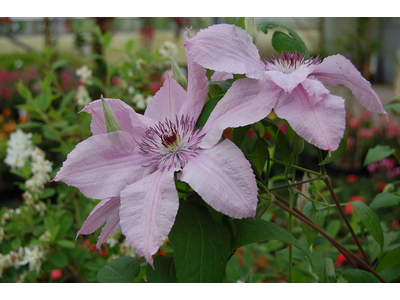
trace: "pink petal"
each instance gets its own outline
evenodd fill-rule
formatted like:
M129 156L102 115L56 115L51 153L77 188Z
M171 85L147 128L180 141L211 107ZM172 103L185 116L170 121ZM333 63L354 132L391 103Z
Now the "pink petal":
M104 199L100 202L96 206L89 215L82 227L78 232L77 235L84 234L90 234L94 232L104 224L104 222L107 222L102 231L97 244L97 248L111 236L116 230L120 228L119 221L119 211L120 201L119 197L112 197Z
M139 149L137 144L130 133L122 131L118 131L106 134L97 134L78 144L76 147L68 156L62 167L53 180L58 181L62 181L69 185L75 186L86 196L91 198L100 199L119 196L120 191L130 184L139 179L147 173L152 171L150 167L146 168L142 167L152 158L149 156L144 156L138 153Z
M199 155L190 158L184 167L181 175L180 180L187 183L210 205L216 210L234 218L243 218L255 216L257 201L257 187L254 174L249 163L245 158L242 152L231 141L227 139L210 149L199 150Z
M239 27L233 25L223 24L219 24L211 26L204 30L200 30L196 36L186 41L185 46L189 51L195 61L204 67L215 70L238 74L245 74L249 77L255 78L259 78L265 70L265 65L261 60L257 48L253 43L252 37L246 31Z
M148 105L144 114L146 116L153 119L164 123L166 119L171 120L175 120L176 116L178 113L186 98L186 91L168 74L163 86L160 89L154 96L152 100Z
M201 66L193 60L191 53L186 49L187 60L188 70L188 79L187 94L186 99L180 111L180 115L188 116L193 117L194 120L197 120L204 106L207 97L208 91L208 81L205 68ZM185 40L188 40L187 36L187 32L185 32Z
M228 79L233 79L233 74L231 73L225 72L215 71L211 77L211 81L224 81Z
M235 81L224 96L218 103L211 114L204 127L202 132L207 133L202 140L200 144L202 148L210 147L216 144L221 137L223 130L229 127L238 127L248 125L256 122L267 116L275 105L279 95L282 90L272 82L247 78L243 78Z
M297 87L291 94L282 93L275 108L275 113L279 117L287 120L297 134L310 143L321 149L326 150L333 151L337 149L344 132L345 126L345 116L344 99L327 93L317 104L312 105L308 97L308 93L301 87Z
M322 100L325 95L330 93L331 92L327 89L325 87L320 81L313 79L305 79L301 84L303 88L307 91L311 105L315 105L316 104L321 100Z
M121 127L122 131L126 131L129 132L135 136L143 136L147 126L148 126L154 123L149 119L143 116L138 114L128 105L124 102L118 99L112 99L104 98L110 106L114 113ZM102 107L101 100L97 100L92 102L81 110L92 115L91 130L94 135L107 133L104 120L104 116Z
M304 67L302 68L294 71L290 73L285 73L281 71L272 70L267 72L265 77L271 80L280 87L286 92L289 93L307 78L308 75L312 72L313 68L311 67Z
M179 200L174 181L174 169L168 171L157 171L130 185L121 192L121 198L120 221L122 231L125 236L128 243L138 254L146 258L147 262L152 265L153 263L152 255L155 254L169 233L174 223L179 204Z
M379 98L372 88L370 83L367 81L348 59L339 54L325 58L321 64L317 65L311 75L313 75L319 80L323 82L324 84L334 86L343 85L349 89L362 105L370 111L382 114L387 114L383 107Z

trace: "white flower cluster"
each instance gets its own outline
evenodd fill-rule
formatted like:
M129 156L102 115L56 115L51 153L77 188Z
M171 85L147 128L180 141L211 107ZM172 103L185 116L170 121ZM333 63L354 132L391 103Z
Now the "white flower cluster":
M29 158L33 149L31 138L32 138L32 133L25 134L19 129L15 132L10 134L10 138L8 141L7 150L7 154L4 162L13 169L18 169L23 167L25 163Z
M135 94L132 100L133 104L139 109L144 110L150 102L151 101L153 97L150 95L145 98L142 94L138 93L136 94Z
M85 85L91 85L92 83L91 78L92 80L92 70L90 69L85 65L80 68L76 70L76 75L79 76L79 80Z
M161 48L159 50L160 55L165 58L169 58L177 54L178 52L177 48L175 44L169 41L165 41Z
M77 90L77 92L75 96L75 98L79 106L83 107L90 103L92 100L85 86L81 85L80 85Z

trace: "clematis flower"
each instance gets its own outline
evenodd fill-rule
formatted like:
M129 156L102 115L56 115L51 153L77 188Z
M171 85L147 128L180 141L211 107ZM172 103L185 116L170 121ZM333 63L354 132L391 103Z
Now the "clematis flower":
M126 238L127 243L151 264L153 263L152 255L156 253L173 226L179 203L174 177L176 173L179 180L187 183L211 206L218 211L235 218L255 217L257 201L257 188L254 174L249 163L239 148L228 139L219 143L225 124L230 117L236 118L238 112L235 106L227 105L221 100L217 111L212 114L203 128L197 128L195 125L204 105L208 90L208 84L205 69L196 63L188 55L188 90L184 90L171 76L167 76L165 83L152 99L143 115L138 114L130 107L119 99L106 99L120 125L121 130L107 133L100 99L87 105L82 111L92 114L91 130L94 135L78 144L68 157L54 179L79 188L85 196L102 200L91 212L78 234L90 234L106 223L97 242L97 248L120 226Z
M343 85L349 89L363 106L369 110L381 114L387 114L383 108L381 102L368 81L364 79L351 62L341 55L333 55L322 60L318 58L308 58L303 54L292 52L284 52L278 57L261 58L257 48L253 43L252 37L243 29L234 25L218 24L201 31L194 37L185 42L185 47L196 62L205 67L220 72L225 72L239 74L245 74L247 78L235 81L230 89L230 93L243 97L242 102L246 103L246 109L254 111L253 105L262 110L263 117L267 116L273 108L278 117L286 119L299 136L321 149L332 151L336 150L343 135L345 127L345 114L344 99L330 94L324 85ZM254 91L251 95L242 94L241 89L246 85ZM247 123L250 124L260 120L258 113ZM255 85L254 80L261 81L262 85ZM261 94L268 90L268 94ZM264 85L264 90L260 89Z

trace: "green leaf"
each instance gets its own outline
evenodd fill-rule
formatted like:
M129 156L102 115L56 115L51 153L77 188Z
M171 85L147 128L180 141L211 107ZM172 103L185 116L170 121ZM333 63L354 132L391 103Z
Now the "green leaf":
M377 146L373 148L368 150L365 160L363 165L366 166L372 163L372 162L379 161L382 159L387 157L395 153L395 149L390 148L390 146L386 145L377 145Z
M174 260L173 257L167 257L159 255L154 258L154 269L148 264L146 267L146 274L147 282L152 283L177 283L176 277Z
M369 207L372 209L376 209L378 208L391 206L400 204L400 197L394 194L390 193L381 193L377 195L372 202Z
M170 241L173 247L177 281L181 283L209 282L221 282L225 274L225 269L231 249L230 245L231 237L230 227L226 218L223 219L221 223L215 222L206 208L187 201L181 200L175 223L169 235Z
M340 158L344 153L346 149L347 141L346 135L344 135L339 145L338 149L331 153L329 153L323 161L318 164L320 165L324 165L328 163L332 162Z
M377 272L379 272L387 268L400 264L400 247L399 247L387 252L387 253L382 259L376 269Z
M329 256L325 253L319 252L314 252L309 254L313 269L319 278L320 283L325 283L326 281L326 266L325 259Z
M130 53L135 45L135 42L133 40L129 40L125 45L125 48L126 52Z
M233 240L232 245L232 249L236 249L246 245L254 243L267 241L272 240L277 240L285 242L291 244L305 253L308 254L308 249L304 248L288 231L276 224L260 219L246 218L238 220L236 218L233 222L236 228L236 234Z
M245 139L247 133L251 126L252 125L248 125L243 127L238 127L233 130L233 134L232 141L239 147L240 147Z
M121 257L114 260L109 263L100 270L97 275L98 278L101 283L133 283L135 278L139 274L140 270L140 265L136 258L125 256L127 257Z
M259 174L262 174L263 169L266 161L269 156L269 152L268 147L265 141L261 138L259 138L255 143L253 150L250 154L250 156L259 157L264 157L262 158L252 158L252 161L257 170Z
M69 103L70 103L73 98L74 94L75 96L75 91L73 90L69 92L65 95L61 101L60 106L57 113L62 114L63 111L68 104Z
M307 202L304 206L302 212L315 223L318 227L322 228L323 226L326 214L326 211L322 210L317 210L315 206L314 206L312 202ZM309 245L311 245L315 239L318 235L318 232L309 226L304 223L302 224L304 233L306 236Z
M268 33L268 29L272 29L276 27L280 27L284 28L288 31L289 35L279 31L274 32L272 39L272 44L275 49L279 52L286 51L295 51L305 53L307 52L307 47L303 41L295 31L288 27L280 23L276 22L267 21L262 23L257 27L266 34Z
M64 248L72 249L75 248L76 244L74 241L64 240L59 240L55 242L58 246L60 246Z
M346 279L349 283L381 283L381 281L372 274L366 271L359 269L351 269L344 271L341 276Z
M210 100L205 104L201 113L196 124L197 127L203 127L206 123L211 113L215 107L222 97L220 96L210 99Z
M400 264L385 269L378 273L383 278L388 282L391 282L399 278L400 276Z
M56 267L60 268L64 268L68 263L68 259L66 255L62 252L58 251L54 251L49 254L49 259Z
M219 96L223 96L231 86L232 85L230 82L226 81L209 81L209 98L213 98Z
M384 108L387 112L387 110L392 109L395 113L400 114L400 103L391 103L393 104L388 104L384 105Z
M355 214L359 217L359 218L364 226L366 227L369 232L379 244L382 250L384 246L384 237L381 225L380 224L377 214L370 208L364 203L360 201L355 201L352 203Z
M245 18L243 17L239 17L235 23L235 25L245 30Z
M63 59L61 60L59 60L53 63L51 68L53 69L51 70L55 70L67 64L67 60Z
M12 240L11 243L11 248L14 250L18 250L21 245L21 240L18 238L16 238Z
M47 188L40 194L39 198L42 199L44 199L52 197L56 192L57 191L53 188Z

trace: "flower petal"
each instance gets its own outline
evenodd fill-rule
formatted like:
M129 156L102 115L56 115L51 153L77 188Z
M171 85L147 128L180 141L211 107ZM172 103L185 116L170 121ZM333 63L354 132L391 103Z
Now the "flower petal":
M186 101L184 102L182 107L180 111L180 115L189 116L196 120L197 120L204 106L207 97L208 91L208 81L205 68L200 65L194 61L190 51L186 49L188 72L188 81ZM185 32L185 40L188 40L187 36L187 32Z
M257 187L254 174L249 163L245 158L242 152L229 140L227 139L212 148L199 150L198 155L190 158L184 167L181 174L180 180L187 183L210 205L216 210L234 218L239 218L254 217L256 212L257 198Z
M311 105L314 105L319 102L323 98L325 94L329 94L330 92L320 81L313 79L305 79L301 84L303 88L307 91Z
M97 134L78 144L76 147L68 156L62 167L53 180L58 181L62 181L69 185L75 186L87 197L98 199L119 196L119 194L126 186L141 178L147 173L152 171L150 167L141 167L151 159L151 156L144 156L138 153L138 145L132 137L130 133L122 131L117 131L106 134Z
M221 137L223 130L229 127L238 127L248 125L256 122L267 116L275 105L279 95L282 90L276 85L273 82L247 78L243 78L235 81L224 96L218 103L209 117L202 131L205 135L200 144L202 148L214 146L218 142Z
M274 110L278 117L282 118L287 120L297 134L310 143L321 149L326 150L333 151L337 149L344 132L345 126L345 116L344 99L327 93L317 104L312 105L308 97L308 93L299 85L291 94L282 93Z
M233 79L233 75L232 73L217 71L215 71L211 77L211 81L224 81L228 79Z
M174 169L168 171L157 171L130 185L121 192L120 222L123 234L126 236L127 243L140 255L146 258L149 264L153 265L152 255L155 254L169 233L174 223L179 204L178 196L174 182Z
M167 77L163 85L160 89L154 96L150 103L148 105L144 114L146 116L153 119L161 122L165 122L165 119L171 120L175 120L176 116L178 113L186 98L186 91L178 84L174 78L167 74Z
M259 78L265 70L265 66L260 57L257 47L254 45L252 37L244 30L238 26L225 24L219 24L211 26L204 30L200 30L196 36L186 41L185 46L189 51L195 61L204 67L218 71L223 71L238 74L245 74L249 77L255 78Z
M104 224L104 222L107 222L102 231L97 244L97 248L100 248L100 245L108 239L116 230L120 228L119 221L119 213L120 201L119 197L110 197L112 198L107 198L98 203L96 207L92 211L87 218L80 230L78 231L77 236L81 234L90 234L94 232Z
M312 72L313 68L314 67L310 66L308 67L304 67L298 70L296 70L291 73L285 73L281 71L272 70L267 72L265 77L268 78L280 87L286 92L289 93L307 78L308 75Z
M147 118L143 116L136 113L133 108L128 105L124 102L118 99L109 99L103 99L107 101L116 117L117 120L121 127L122 131L130 132L134 136L143 136L147 126L151 126L154 122ZM92 102L81 110L92 115L91 128L93 135L102 134L107 133L105 124L103 111L102 107L101 100L97 100Z
M341 55L338 54L325 58L321 64L317 65L311 75L313 75L319 80L323 82L324 84L334 86L343 85L349 89L362 105L370 111L382 114L387 114L383 107L379 98L372 88L370 83L366 80L350 61Z

